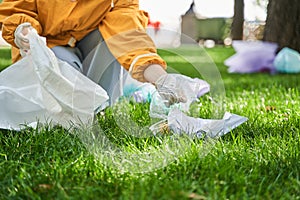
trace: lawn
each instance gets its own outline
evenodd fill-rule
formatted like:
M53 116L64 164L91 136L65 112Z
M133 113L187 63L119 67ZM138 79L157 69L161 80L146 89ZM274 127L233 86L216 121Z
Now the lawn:
M300 199L300 133L300 101L299 97L300 83L300 74L279 74L271 75L266 73L252 74L229 74L223 61L234 53L233 48L218 47L202 50L197 47L183 47L178 49L160 49L159 53L168 63L170 72L177 71L188 76L206 78L216 91L223 95L220 109L213 104L211 99L218 98L218 94L209 93L200 98L198 103L193 105L189 114L199 117L210 118L219 109L247 117L248 121L217 140L191 139L183 136L177 137L166 130L156 136L140 137L132 133L149 132L147 128L153 121L148 115L149 103L141 104L124 101L111 108L106 109L97 116L96 129L67 130L60 127L41 126L36 129L28 128L19 132L0 130L0 199ZM0 69L9 65L9 50L0 49ZM92 141L91 134L97 135L97 142ZM128 123L138 124L137 128Z
M0 47L0 71L11 64L11 61L10 48L4 47Z

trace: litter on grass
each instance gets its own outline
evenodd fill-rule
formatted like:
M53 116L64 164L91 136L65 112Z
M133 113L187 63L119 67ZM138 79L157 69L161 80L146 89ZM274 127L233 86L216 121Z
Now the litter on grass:
M136 82L127 85L127 97L131 95L136 102L141 102L150 101L150 117L160 119L160 121L150 126L150 130L155 134L169 130L176 134L186 134L192 137L202 138L206 137L213 138L220 137L226 134L243 123L247 121L246 117L241 116L227 112L226 111L222 119L207 119L190 117L185 113L188 113L191 103L198 101L199 98L210 91L210 86L206 81L196 78L192 78L179 74L173 74L176 78L175 80L179 81L182 88L187 99L187 101L174 104L168 107L165 105L164 101L152 84L148 84Z
M224 64L228 66L228 73L249 73L264 72L268 72L272 74L277 73L300 73L300 55L297 51L290 48L286 47L282 49L277 53L278 45L275 43L260 41L233 41L232 45L236 53L224 61Z
M300 71L300 53L295 50L285 47L278 53L274 60L274 64L275 68L278 72L285 73L299 73Z
M175 133L180 134L185 133L192 137L203 138L207 137L212 138L220 137L224 135L229 132L243 123L247 121L247 118L234 114L227 112L224 115L222 119L208 119L196 118L188 116L178 109L172 109L167 118L169 128Z
M277 43L273 43L260 41L251 42L253 41L233 41L232 45L236 53L224 61L224 64L228 66L228 73L249 73L262 72L266 72L275 73L275 68L273 62L275 58L275 54L278 47Z
M0 103L1 107L0 118L0 128L19 130L24 125L35 127L38 123L49 123L58 124L67 128L73 125L87 124L92 123L95 113L100 108L105 108L109 98L105 90L97 84L92 81L68 64L56 58L54 54L46 45L45 41L35 32L30 32L28 38L30 42L30 53L18 62L12 65L0 73ZM205 136L212 137L216 137L224 135L247 120L247 118L225 112L223 119L206 119L189 117L186 113L193 102L198 101L199 98L210 91L210 86L206 81L196 78L192 78L178 74L172 74L178 82L174 85L179 85L184 93L187 101L183 103L177 103L169 107L165 105L164 100L158 93L153 85L148 83L141 83L128 76L124 89L124 95L133 97L136 102L150 102L150 117L155 118L159 118L163 122L167 121L168 128L177 134L187 134L191 136L201 137ZM150 128L156 135L158 128L158 124L153 124Z

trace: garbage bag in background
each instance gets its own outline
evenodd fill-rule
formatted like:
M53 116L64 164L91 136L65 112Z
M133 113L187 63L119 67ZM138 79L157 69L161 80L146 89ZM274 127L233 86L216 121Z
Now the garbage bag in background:
M13 129L18 130L25 124L31 126L35 126L37 122L59 124L65 127L72 125L91 123L93 119L95 110L99 107L105 107L109 97L104 89L90 80L67 63L57 59L52 51L46 45L42 38L34 30L27 35L30 42L30 53L25 57L16 63L7 68L0 73L0 128L7 129Z
M300 56L299 52L290 48L286 47L282 49L281 49L276 56L274 62L275 69L279 72L284 73L299 73L300 71Z
M224 61L224 64L229 67L228 70L229 73L247 73L264 72L275 73L276 71L275 67L273 63L276 55L276 51L279 46L275 43L268 42L262 41L233 41L232 45L236 53Z

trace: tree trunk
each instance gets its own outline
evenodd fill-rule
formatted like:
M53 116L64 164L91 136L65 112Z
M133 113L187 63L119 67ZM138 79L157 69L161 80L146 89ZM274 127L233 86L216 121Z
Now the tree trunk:
M233 40L242 40L243 38L243 34L244 16L244 0L235 0L234 3L234 13L233 20L231 28L231 36Z
M267 11L267 17L263 40L278 43L279 47L278 51L282 49L283 47L287 47L291 48L300 52L300 0L269 0Z

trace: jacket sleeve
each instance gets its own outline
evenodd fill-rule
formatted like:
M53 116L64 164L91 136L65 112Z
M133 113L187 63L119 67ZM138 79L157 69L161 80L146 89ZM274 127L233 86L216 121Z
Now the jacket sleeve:
M145 69L151 64L157 64L161 65L166 70L166 64L164 60L158 55L155 45L151 39L146 32L147 22L148 24L148 18L147 13L138 9L138 1L119 0L115 5L115 7L106 15L104 19L100 25L100 31L108 47L114 56L124 68L128 70L132 77L140 81L144 82L146 81L143 74ZM127 4L131 1L130 5Z
M17 46L14 43L14 32L18 25L27 22L31 23L32 26L36 29L39 34L41 34L42 30L42 28L38 20L38 18L36 6L36 0L4 0L0 5L0 23L2 23L2 37L10 44L15 47Z

